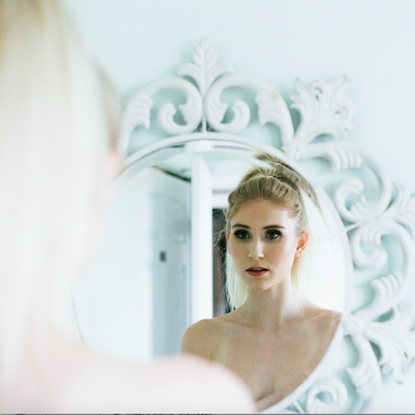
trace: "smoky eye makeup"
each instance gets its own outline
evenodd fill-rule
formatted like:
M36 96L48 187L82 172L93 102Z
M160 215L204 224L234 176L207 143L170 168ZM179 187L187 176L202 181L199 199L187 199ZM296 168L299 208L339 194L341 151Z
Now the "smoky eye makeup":
M250 235L248 231L243 229L238 229L233 232L233 233L235 237L241 240L249 239Z
M269 229L271 230L267 230L265 235L267 239L274 240L278 239L282 236L282 232L276 229Z

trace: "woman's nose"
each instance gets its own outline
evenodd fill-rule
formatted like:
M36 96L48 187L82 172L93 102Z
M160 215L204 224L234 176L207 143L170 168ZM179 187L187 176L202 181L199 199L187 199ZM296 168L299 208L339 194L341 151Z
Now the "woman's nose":
M256 242L255 241L251 244L250 249L248 256L252 259L256 259L254 260L261 259L264 257L263 249L263 245L260 241Z

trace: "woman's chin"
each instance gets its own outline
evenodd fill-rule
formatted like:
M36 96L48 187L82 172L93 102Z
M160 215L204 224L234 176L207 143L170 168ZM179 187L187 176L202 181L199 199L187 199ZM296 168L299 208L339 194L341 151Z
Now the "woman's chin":
M249 291L265 291L272 287L274 284L265 278L261 278L253 277L255 278L250 278L250 280L245 280L245 283Z
M273 279L266 275L259 277L254 277L247 275L243 280L247 287L249 291L256 292L260 292L269 290L273 288L277 288L284 284L282 279L277 280Z

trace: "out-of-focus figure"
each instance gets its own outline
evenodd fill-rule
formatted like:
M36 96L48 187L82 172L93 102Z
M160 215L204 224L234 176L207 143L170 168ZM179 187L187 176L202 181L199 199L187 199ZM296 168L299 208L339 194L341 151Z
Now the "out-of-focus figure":
M195 357L175 357L144 365L118 362L90 351L79 339L70 323L70 287L90 259L101 237L112 197L110 183L119 168L119 159L115 147L116 114L101 77L85 52L59 3L54 0L0 0L0 411L17 413L86 412L241 412L254 410L251 397L240 380L226 370L209 364Z

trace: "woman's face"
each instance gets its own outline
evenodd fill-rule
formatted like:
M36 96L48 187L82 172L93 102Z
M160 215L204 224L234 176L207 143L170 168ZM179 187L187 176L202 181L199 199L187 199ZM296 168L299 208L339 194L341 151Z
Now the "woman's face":
M307 244L308 234L296 235L296 221L289 216L288 210L268 200L260 199L250 201L243 205L237 212L230 222L231 227L230 232L227 236L229 253L233 259L236 272L247 285L248 289L258 291L266 290L272 287L276 287L291 278L291 270L295 256L301 255Z

